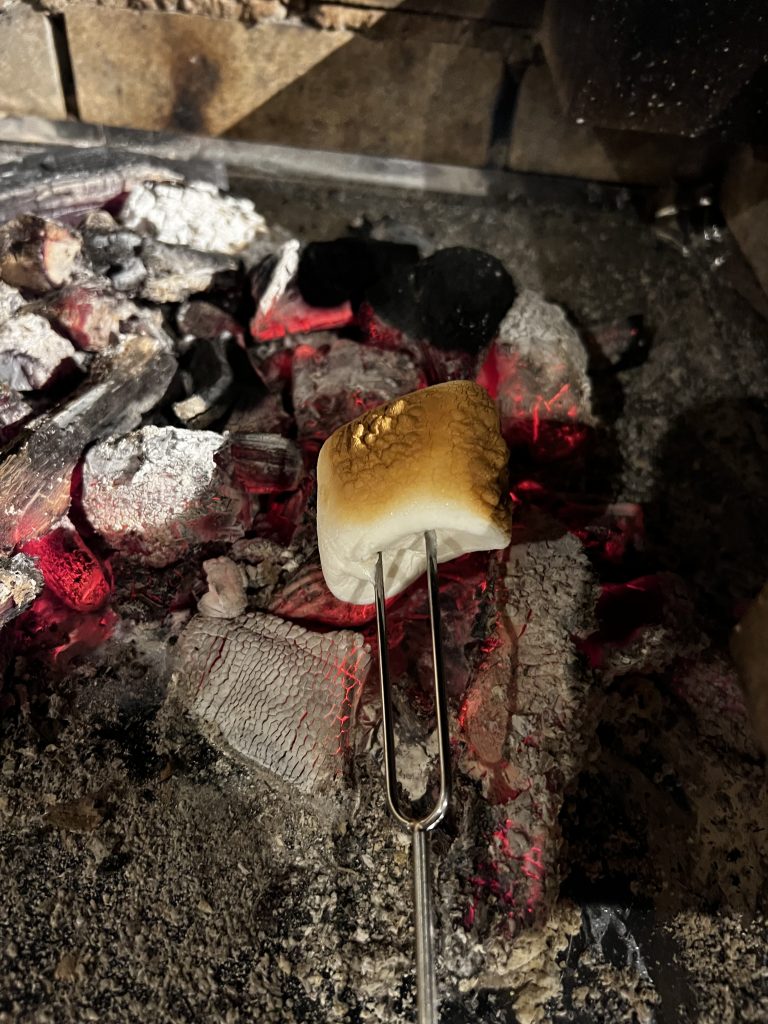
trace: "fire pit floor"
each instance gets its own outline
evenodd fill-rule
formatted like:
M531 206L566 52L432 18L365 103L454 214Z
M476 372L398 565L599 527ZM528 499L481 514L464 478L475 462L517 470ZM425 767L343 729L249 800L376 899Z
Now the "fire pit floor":
M528 938L517 991L514 971L496 986L490 977L478 992L461 972L463 941L467 964L478 960L460 920L442 922L447 950L440 966L444 1022L720 1022L768 1019L768 923L763 916L768 860L764 766L748 735L724 644L739 603L768 579L768 554L762 541L768 503L765 322L758 288L730 245L642 224L632 210L447 199L251 182L247 188L260 212L303 238L333 238L361 215L389 238L417 235L436 245L475 245L501 258L519 283L564 306L582 329L642 314L651 349L615 373L598 365L592 382L608 431L599 457L574 479L549 479L562 492L597 493L644 506L646 541L636 573L673 571L688 583L695 607L696 637L684 672L605 672L583 765L560 813L564 844L562 894L547 926ZM385 817L381 781L365 759L358 760L353 787L329 797L286 799L286 790L214 749L166 694L165 651L156 636L152 585L123 579L113 607L134 622L61 680L17 679L16 708L0 720L0 1020L9 1024L246 1021L315 1024L409 1020L413 1011L407 841ZM440 887L453 885L447 839L436 843Z

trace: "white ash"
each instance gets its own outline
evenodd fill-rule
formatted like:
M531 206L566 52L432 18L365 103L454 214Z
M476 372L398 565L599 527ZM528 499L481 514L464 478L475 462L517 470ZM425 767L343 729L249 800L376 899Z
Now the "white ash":
M523 389L532 399L539 396L546 400L552 399L564 385L568 384L567 401L547 406L547 419L565 419L565 411L575 405L581 422L592 421L591 385L588 373L588 352L560 306L547 302L537 291L523 290L500 325L497 344L505 354L516 357L519 361L518 372L522 376Z
M203 569L207 581L208 589L198 603L198 611L205 616L216 618L235 618L243 613L247 606L246 586L248 578L244 569L229 558L223 556L203 561Z
M202 251L237 254L247 247L257 235L266 232L266 223L251 201L221 194L214 186L203 182L197 182L186 186L161 183L143 184L134 189L127 198L120 215L121 222L127 227L152 235L163 243L186 246Z
M252 292L257 304L257 314L268 315L278 301L285 293L291 283L295 280L299 265L300 241L292 239L282 245L277 252L267 256L256 269L254 273Z
M174 679L182 700L191 711L211 727L214 734L227 747L306 793L322 790L342 772L348 732L370 664L370 650L359 635L347 630L318 634L270 615L258 613L227 620L195 616L178 639Z
M330 345L316 348L314 354L302 345L302 358L294 358L292 393L294 412L300 435L326 437L344 423L377 405L418 389L421 381L420 373L410 356L404 352L378 349L343 339L335 339Z
M0 429L12 427L19 423L32 414L32 408L19 393L11 388L5 382L0 382Z
M38 418L21 446L13 450L0 465L0 491L5 501L0 507L0 550L12 549L25 541L46 534L69 509L71 476L87 445L106 434L133 429L145 412L153 408L165 392L176 368L176 361L157 338L138 335L123 338L114 349L96 356L91 369L90 379L66 402L54 411Z
M157 303L180 302L197 293L206 291L212 284L217 274L238 269L236 261L227 255L205 252L188 247L168 245L148 238L142 245L141 258L147 273L140 285L140 293L143 298Z
M20 553L10 558L0 556L0 628L13 619L28 607L42 591L44 584L43 575L32 558Z
M4 323L25 304L25 300L20 291L0 280L0 326Z
M45 317L33 313L21 312L16 314L0 326L0 379L17 391L33 391L46 386L67 360L82 368L84 358L69 341L56 332Z
M152 566L168 565L194 545L210 540L233 540L243 533L238 517L242 509L242 498L229 487L214 458L226 443L221 435L208 431L192 431L171 427L148 426L127 436L98 443L87 453L83 470L83 509L93 528L114 548L129 554L141 555Z

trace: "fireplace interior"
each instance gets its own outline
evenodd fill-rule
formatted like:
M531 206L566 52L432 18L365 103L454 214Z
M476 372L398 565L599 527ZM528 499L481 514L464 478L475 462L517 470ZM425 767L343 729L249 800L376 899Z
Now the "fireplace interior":
M639 183L546 168L427 164L389 154L325 153L182 134L216 132L197 122L96 129L86 124L10 118L0 123L0 795L0 1024L79 1022L369 1024L416 1019L409 838L385 812L375 607L336 600L324 582L316 540L316 463L321 444L340 425L412 391L450 380L476 380L494 400L508 449L512 544L441 564L439 582L454 788L448 817L432 836L438 989L442 1024L702 1024L768 1020L765 743L766 613L768 486L768 303L752 241L726 222L721 175ZM388 602L399 775L404 798L425 806L437 783L428 593L423 577ZM558 80L575 82L584 68L556 64L564 5L552 3L543 46ZM76 10L68 29L80 106L86 101ZM749 106L733 107L733 122L750 131ZM639 133L659 129L648 113Z

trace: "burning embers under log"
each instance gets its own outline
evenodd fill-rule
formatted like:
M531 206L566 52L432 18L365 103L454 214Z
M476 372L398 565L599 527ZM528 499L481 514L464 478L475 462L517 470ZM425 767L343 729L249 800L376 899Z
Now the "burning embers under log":
M682 583L668 574L633 582L624 557L643 541L639 508L557 493L541 482L557 462L574 478L598 427L584 343L561 309L530 290L518 294L507 270L492 256L454 248L422 258L416 248L354 238L306 247L265 223L250 203L223 195L207 184L185 186L155 170L91 208L63 198L55 220L21 215L0 227L0 432L8 443L0 467L0 619L6 651L56 659L101 641L111 629L129 639L140 616L167 649L171 694L191 712L213 743L302 794L330 794L343 802L348 769L364 760L380 769L373 606L348 606L331 596L320 573L315 526L315 468L319 446L341 424L402 394L449 379L475 379L496 402L512 454L510 473L515 515L512 544L504 553L472 555L441 567L440 581L458 799L442 876L441 915L462 924L446 932L443 966L468 984L505 984L513 944L544 924L558 894L561 846L558 818L567 788L581 767L602 696L593 669L613 680L636 671L661 671L699 649ZM434 750L427 599L419 581L389 604L392 669L401 716L397 740L403 777L419 779ZM673 642L678 623L686 621L687 643ZM524 986L526 967L517 967L513 985Z

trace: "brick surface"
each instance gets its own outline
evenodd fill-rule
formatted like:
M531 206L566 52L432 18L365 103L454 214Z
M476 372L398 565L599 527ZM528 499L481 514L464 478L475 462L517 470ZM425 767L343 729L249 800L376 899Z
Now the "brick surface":
M544 8L544 0L337 0L338 6L347 7L375 8L424 14L445 15L450 17L481 20L502 24L533 28L539 26ZM299 9L304 6L306 0L290 0L292 6Z
M610 182L654 184L678 177L688 177L700 173L709 159L710 147L706 142L645 133L596 129L580 124L562 112L549 70L545 64L527 68L517 98L507 165L513 170L567 176Z
M66 111L51 27L47 16L20 5L0 14L0 111L7 114L22 115L35 115L56 119L64 119Z
M187 15L77 8L67 10L67 28L81 118L88 121L153 130L178 130L275 143L476 166L485 163L493 108L502 76L502 58L496 53L454 45L404 40L375 40L347 31L330 32L294 25L262 24L249 29L238 23Z

